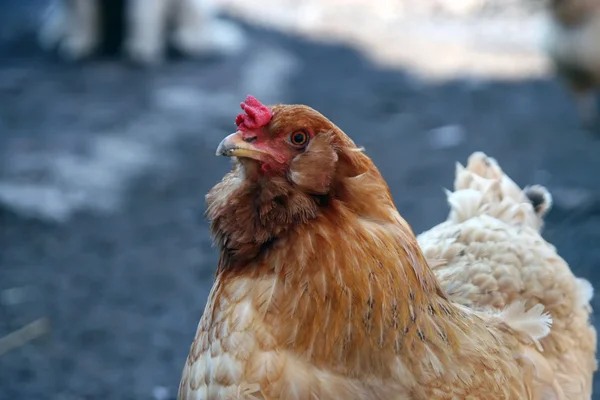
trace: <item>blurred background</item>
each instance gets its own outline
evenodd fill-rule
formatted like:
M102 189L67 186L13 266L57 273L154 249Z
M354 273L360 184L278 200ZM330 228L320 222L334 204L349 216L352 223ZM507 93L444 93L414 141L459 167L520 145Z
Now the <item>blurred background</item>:
M234 119L245 96L251 93L265 103L303 103L318 109L367 150L388 181L400 212L418 233L444 220L448 212L443 187L452 188L455 162L464 162L473 151L482 150L495 159L520 186L537 183L547 186L556 200L543 233L578 275L600 285L600 274L595 269L600 261L600 136L582 127L571 95L555 76L539 45L545 18L542 0L221 0L203 12L203 28L188 25L192 37L208 38L205 42L188 45L183 31L180 48L153 51L140 37L124 54L118 46L128 28L121 11L124 2L104 0L103 48L92 51L89 27L47 12L50 0L0 0L0 399L175 399L184 362L213 279L217 259L204 218L204 195L231 167L226 159L213 156L220 139L235 130Z

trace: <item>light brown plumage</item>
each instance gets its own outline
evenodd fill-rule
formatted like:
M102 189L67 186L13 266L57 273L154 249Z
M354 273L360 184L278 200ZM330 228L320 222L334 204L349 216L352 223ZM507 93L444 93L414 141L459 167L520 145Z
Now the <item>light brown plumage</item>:
M593 374L596 369L596 332L590 322L592 287L586 280L575 277L567 264L557 253L555 247L544 240L540 233L544 216L553 204L549 192L543 186L534 186L521 190L501 169L494 159L478 151L470 157L466 167L457 165L454 192L447 192L450 211L447 221L418 236L419 244L428 258L438 260L434 272L451 299L471 307L492 307L499 310L516 301L522 301L529 307L541 304L553 317L552 333L540 341L545 351L541 354L548 362L560 388L567 400L591 399Z
M221 256L215 281L183 371L178 399L394 400L417 399L541 399L543 393L554 393L552 374L543 374L549 367L539 351L537 340L548 334L550 320L539 305L526 312L518 302L502 313L479 312L449 301L421 252L413 232L395 209L388 187L373 163L340 129L316 111L302 105L273 105L269 124L258 128L245 128L223 140L217 153L238 157L233 170L207 194L207 216ZM258 108L248 113L260 120L271 111ZM307 142L299 147L301 136L293 136L300 131L309 136Z

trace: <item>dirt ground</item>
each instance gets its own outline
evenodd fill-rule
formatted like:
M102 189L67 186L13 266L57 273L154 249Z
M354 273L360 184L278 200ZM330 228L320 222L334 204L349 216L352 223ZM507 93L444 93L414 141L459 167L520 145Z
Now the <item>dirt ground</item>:
M242 54L228 58L172 62L153 70L139 70L112 58L79 65L65 65L37 51L32 40L30 12L5 0L0 0L0 139L0 338L40 318L48 318L48 332L0 355L0 399L175 399L182 366L210 287L217 259L203 218L205 193L229 170L228 160L213 156L219 140L233 130L239 103L249 92L265 102L305 103L321 111L366 149L389 183L399 210L418 233L443 220L448 212L442 188L451 187L455 161L463 161L477 149L495 157L519 185L538 183L548 186L556 199L543 236L557 247L577 275L599 285L600 225L600 140L591 133L580 130L571 100L553 78L464 77L431 82L397 65L383 67L351 47L322 43L243 23L250 44ZM434 53L432 64L444 54ZM600 309L597 296L592 305Z

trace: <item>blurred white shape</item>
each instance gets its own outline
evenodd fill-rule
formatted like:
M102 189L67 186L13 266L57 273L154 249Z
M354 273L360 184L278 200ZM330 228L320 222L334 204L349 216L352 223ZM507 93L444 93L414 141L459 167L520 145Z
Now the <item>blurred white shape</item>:
M231 118L231 124L232 130L235 125L232 116L239 108L240 101L243 100L243 95L229 91L222 90L217 92L213 92L184 86L171 84L159 87L155 91L153 95L153 100L156 106L165 111L164 116L166 119L175 118L183 118L195 121L222 118ZM150 130L155 133L154 142L162 142L172 140L163 132L159 132L155 130ZM199 128L197 133L205 136L209 133L214 131L206 128ZM219 131L216 131L219 136L223 133ZM177 115L168 115L172 113Z
M45 50L49 50L59 42L64 34L64 28L66 16L65 5L64 3L57 1L52 1L43 14L41 20L40 28L38 32L38 41L41 47Z
M258 48L247 60L241 72L239 89L213 91L177 84L167 84L157 87L152 95L154 104L165 111L189 113L193 112L196 117L201 115L232 118L239 109L239 104L247 94L252 94L264 103L274 103L280 101L287 90L288 81L301 65L301 61L290 53L280 48Z
M10 183L0 183L0 201L12 207L15 211L31 217L35 217L52 220L56 222L66 222L74 208L80 203L77 198L73 198L67 193L52 185L45 185Z
M556 188L551 191L553 198L554 203L559 207L568 210L573 210L585 205L591 201L592 197L592 193L588 190L581 188L565 187L560 188Z
M157 105L165 110L182 111L190 111L198 108L205 103L205 99L208 94L198 89L186 86L177 86L173 85L158 88L154 94L154 100Z
M268 48L260 51L248 61L242 72L241 89L244 93L253 95L266 104L275 103L280 101L281 96L286 90L284 89L289 79L297 70L301 65L301 61L290 53L281 49L275 48Z
M209 53L213 53L225 55L233 55L238 53L245 47L247 40L242 29L232 22L216 19L205 21L198 29L182 28L176 31L173 38L175 45L182 51L193 56L198 56Z
M242 29L233 23L217 19L218 3L210 0L126 0L125 5L126 36L124 42L125 51L130 58L138 62L150 65L161 61L168 41L172 39L174 45L181 51L190 56L198 56L210 52L215 52L227 55L236 53L244 47L246 40ZM105 4L100 0L52 0L42 21L38 34L38 40L42 48L48 50L58 47L59 53L68 60L82 59L96 51L101 40L101 21Z
M33 298L32 288L27 286L22 287L17 287L5 289L0 292L1 296L2 304L9 306L14 306L23 303Z
M0 339L0 356L11 350L18 348L35 339L46 334L50 331L50 320L46 317L38 319L11 333L1 338Z
M465 129L459 125L448 125L433 129L428 132L428 136L431 146L435 149L443 149L448 148L455 147L462 143L465 139L466 135Z
M167 388L163 386L155 386L152 391L152 395L155 400L167 400L169 397L169 392Z
M197 20L201 17L191 12L196 10L187 10L187 18L183 21L180 20L180 13L174 13L173 7L177 4L172 0L128 0L126 3L126 17L125 17L127 32L124 44L124 49L129 58L137 62L148 65L158 63L162 60L167 43L168 31L168 27L171 17L175 14L177 20L174 24L178 28L181 23L188 25L197 25Z
M451 14L458 16L465 16L473 14L479 11L485 6L486 2L485 0L447 0L439 2L442 4L440 4L443 9Z
M309 2L305 2L299 6L298 15L298 22L302 27L306 29L317 26L322 21L323 15L322 9L315 4Z
M130 179L152 164L157 156L155 149L144 143L126 137L108 136L92 138L87 154L83 155L65 152L52 155L24 154L13 154L8 165L15 164L17 169L26 167L31 171L44 171L49 177L42 182L36 182L17 180L0 182L0 201L10 206L15 210L31 217L42 218L58 222L66 222L73 213L81 209L92 209L98 211L112 211L120 206L123 193Z
M100 42L100 12L97 1L91 0L75 0L71 1L53 0L50 4L43 18L38 35L38 41L43 49L48 50L58 46L59 53L68 60L77 60L86 57L95 51Z
M383 21L388 22L392 21L396 19L400 16L403 9L404 3L393 0L379 0L376 2L374 2L375 10L375 15Z

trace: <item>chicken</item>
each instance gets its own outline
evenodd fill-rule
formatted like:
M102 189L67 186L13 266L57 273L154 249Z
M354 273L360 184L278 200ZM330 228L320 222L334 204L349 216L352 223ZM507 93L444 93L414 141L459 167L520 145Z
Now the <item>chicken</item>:
M521 190L501 169L496 160L478 152L471 155L466 168L458 164L453 192L447 192L450 211L448 220L417 236L425 256L435 264L434 273L451 299L469 307L491 307L499 311L515 301L522 301L528 308L542 304L553 318L552 332L541 341L544 350L543 355L552 369L565 399L591 399L593 374L596 369L596 331L590 323L592 287L588 281L574 276L568 265L557 253L555 247L545 241L540 234L544 216L550 209L553 200L547 189L541 186L534 186Z
M42 47L49 50L57 47L59 54L64 58L70 60L78 60L92 55L107 37L112 37L108 33L120 35L120 8L124 7L126 30L124 48L130 59L142 64L155 64L162 60L169 38L177 50L189 56L197 56L214 51L228 54L237 52L244 44L244 38L237 27L225 21L219 21L214 18L215 10L213 0L53 0L39 34L39 39ZM109 28L112 32L102 32ZM173 25L172 34L169 28Z
M552 62L557 73L564 81L576 98L581 120L584 125L590 126L598 123L598 107L595 90L600 87L600 0L547 0L549 6L544 35L544 49Z
M526 311L522 303L513 303L500 312L478 311L449 300L429 267L408 224L399 216L387 185L371 160L338 127L312 108L300 105L265 106L250 95L241 106L245 112L236 117L238 130L221 141L216 153L234 158L233 170L207 194L207 217L211 222L211 231L220 254L215 280L183 370L178 399L191 399L396 400L415 399L524 399L559 398L553 373L540 352L539 340L548 334L551 319L539 304Z

